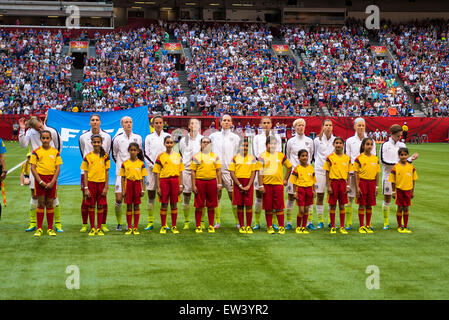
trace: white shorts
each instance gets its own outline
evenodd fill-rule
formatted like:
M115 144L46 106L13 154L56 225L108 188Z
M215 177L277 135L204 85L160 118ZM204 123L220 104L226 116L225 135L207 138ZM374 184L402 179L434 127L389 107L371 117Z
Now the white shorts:
M349 177L350 192L348 193L348 197L353 198L357 197L356 196L356 181L355 176L354 174L350 174Z
M392 183L387 180L382 180L383 195L390 195L391 197L392 193Z
M233 181L229 172L223 172L222 170L222 180L223 188L227 189L228 192L232 193L233 191Z
M191 170L184 170L183 172L182 170L183 188L183 193L190 193L193 191L192 188L191 174Z
M326 187L326 175L316 174L316 180L317 180L315 185L315 189L316 193L324 194L327 188Z
M35 188L35 180L34 176L30 171L29 179L30 183L29 184L29 188L32 190L36 189Z
M152 173L152 168L149 168L147 177L146 178L146 189L150 191L155 191L157 188L157 174L153 172Z
M123 178L119 175L116 176L115 185L115 191L113 192L118 193L122 193L122 182L121 178Z

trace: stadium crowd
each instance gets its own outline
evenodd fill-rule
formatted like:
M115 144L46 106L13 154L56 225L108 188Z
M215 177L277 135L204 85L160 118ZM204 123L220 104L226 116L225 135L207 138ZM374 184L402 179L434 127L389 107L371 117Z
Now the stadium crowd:
M365 29L361 24L352 23L339 27L285 25L280 28L280 36L301 58L299 66L291 56L274 55L271 48L274 37L268 25L219 25L168 23L130 31L95 35L96 57L86 57L82 83L73 84L71 80L72 60L62 49L67 36L61 32L37 31L24 33L0 30L0 112L4 114L41 114L49 108L72 111L105 111L123 109L146 105L151 113L170 115L184 115L193 107L198 106L204 115L219 116L224 114L239 115L306 116L320 114L320 109L327 107L331 116L414 116L413 103L423 102L430 106L429 116L447 116L449 69L448 65L447 26L435 31L427 25L414 24L383 27L379 35L380 42L387 45L397 59L373 57L370 48L370 41ZM191 49L191 56L177 60L179 56L171 55L162 47L170 39L169 33ZM178 69L186 71L191 93L188 97L180 85ZM76 102L75 96L83 101Z

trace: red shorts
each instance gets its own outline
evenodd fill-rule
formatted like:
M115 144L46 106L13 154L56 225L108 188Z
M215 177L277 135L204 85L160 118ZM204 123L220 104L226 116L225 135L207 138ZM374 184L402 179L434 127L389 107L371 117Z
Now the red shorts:
M297 189L297 193L298 197L297 201L297 205L302 207L309 206L313 205L313 186L306 187L302 187L298 186Z
M232 204L235 205L240 206L251 207L253 206L254 192L254 184L252 184L249 190L245 192L241 191L238 186L239 185L234 184L233 187L233 199ZM247 186L250 179L248 178L238 178L239 182L241 183L243 187Z
M411 204L411 190L403 190L396 188L396 205L398 206L409 207Z
M179 186L179 179L178 175L173 177L164 178L160 178L160 185L161 193L160 202L164 204L168 204L170 202L171 204L175 204L178 202Z
M35 180L35 187L34 191L36 196L44 196L47 198L54 199L56 198L57 190L57 182L55 183L51 189L46 189L41 186L38 182L36 178ZM39 175L40 179L46 183L48 183L53 179L53 175Z
M88 181L88 188L91 196L90 197L86 197L86 201L85 203L90 206L93 206L98 205L103 206L107 204L106 196L102 196L102 193L105 186L105 182L96 182Z
M276 185L264 184L264 188L266 192L263 195L263 210L268 211L274 211L272 210L280 211L284 210L285 206L284 201L284 186L282 185Z
M337 180L335 179L331 179L330 182L331 188L332 186L333 193L331 194L328 193L328 204L331 205L337 205L337 200L340 206L348 203L348 197L346 191L346 180L342 179Z
M129 204L140 204L141 202L141 190L142 192L141 185L141 181L139 180L134 180L136 181L126 179L125 184L125 189L124 189L126 193L124 202L128 205Z
M361 179L359 181L359 188L361 193L360 197L357 198L357 204L364 206L376 206L376 185L375 180L371 180Z
M217 179L205 180L196 179L196 186L198 190L197 194L195 195L194 204L195 208L205 208L203 207L211 208L215 208L218 206L217 183Z

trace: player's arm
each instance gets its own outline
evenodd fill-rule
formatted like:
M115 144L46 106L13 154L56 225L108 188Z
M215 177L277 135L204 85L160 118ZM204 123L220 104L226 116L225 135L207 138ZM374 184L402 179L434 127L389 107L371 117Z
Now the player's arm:
M287 169L285 173L284 180L284 186L287 186L288 184L288 179L292 171L292 165L290 164L289 166L284 164L284 165L286 168Z
M58 177L60 173L60 165L56 165L55 168L56 170L51 181L50 182L49 184L48 182L47 189L51 189L55 184L57 181Z
M25 118L22 118L18 120L19 124L19 129L20 127L19 134L19 141L20 145L22 148L26 148L28 145L30 141L30 137L25 131L26 129Z
M84 193L85 197L91 197L90 190L88 188L88 171L84 171Z
M356 197L359 198L361 193L359 185L360 179L360 177L358 171L354 170L355 183L356 193ZM349 179L346 182L347 186L350 186Z
M162 197L160 185L160 173L158 172L156 172L156 186L157 194L160 196L158 197Z
M248 191L253 184L255 179L256 171L252 171L251 174L250 179L248 183L248 185L243 188L246 191Z
M126 196L126 180L125 176L121 176L121 180L122 192L122 198L125 198Z
M378 195L378 191L379 187L378 188L379 178L379 172L377 172L375 179L375 185L376 185L375 189L375 193L376 197Z
M179 177L179 190L178 195L180 195L183 191L184 186L183 185L183 177L182 172L180 172Z
M217 190L220 191L222 190L222 175L221 168L217 168L216 170L217 180L218 184L217 182Z
M196 169L193 169L192 167L191 173L192 189L192 190L196 195L198 191L198 190L196 186Z
M109 174L109 169L105 169L105 184L102 194L102 196L106 196L108 191Z
M329 172L330 171L326 170L326 182L327 190L329 194L333 194L333 192L332 187L330 183Z

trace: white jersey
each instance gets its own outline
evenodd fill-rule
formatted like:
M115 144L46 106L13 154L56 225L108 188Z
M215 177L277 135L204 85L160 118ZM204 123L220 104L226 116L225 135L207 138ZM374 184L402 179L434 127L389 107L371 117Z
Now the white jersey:
M191 161L194 155L200 152L201 150L201 144L200 142L203 137L204 136L198 133L195 138L192 138L189 134L182 138L179 143L179 151L182 157L183 162L186 170L190 170Z
M30 127L26 132L22 128L19 133L19 143L22 148L31 147L31 151L33 151L40 147L42 143L40 139L40 132ZM44 130L50 131L52 139L50 143L50 146L57 149L60 153L62 149L62 142L59 134L56 129L44 125Z
M261 134L256 135L253 141L252 145L253 151L253 155L257 158L263 153L266 151L266 141L267 137L265 133L261 133ZM275 133L274 135L276 139L277 143L277 147L275 151L282 152L282 141L280 136L279 135ZM272 135L271 131L269 135Z
M89 130L80 135L79 140L79 144L80 152L83 159L88 153L89 153L93 151L93 147L91 142L91 138L93 134L91 129ZM110 135L105 131L104 130L100 130L99 134L102 138L102 146L106 153L109 154L111 149L112 139Z
M355 135L347 139L345 143L345 153L350 157L351 161L352 165L353 164L356 158L356 157L360 155L360 149L362 140L358 138L360 137L356 134ZM374 146L371 153L372 155L376 155L376 146ZM367 137L366 133L364 137Z
M385 141L381 146L380 151L380 160L382 164L382 171L384 179L388 179L389 176L394 165L399 161L399 157L398 152L399 148L404 148L406 147L405 143L399 141L395 143L393 139L390 136L389 140Z
M233 158L238 151L240 141L240 137L234 133L229 130L225 131L226 130L222 130L213 133L208 137L211 139L212 147L212 152L218 156L221 161L222 165L222 171L228 171L229 166Z
M311 163L314 152L314 145L313 140L305 135L301 135L296 134L295 136L290 138L286 143L285 154L287 158L291 163L294 169L299 163L298 153L302 148L308 151L309 158L308 161L309 165Z
M156 160L159 154L165 151L166 149L164 145L164 138L171 135L163 131L161 131L159 135L154 130L154 132L146 136L144 146L144 155L146 164L148 168L153 168ZM152 172L152 169L148 170Z
M334 148L333 143L336 137L332 134L328 140L325 134L323 134L321 139L317 136L314 140L314 153L315 171L316 175L325 175L326 171L322 168L328 156L334 152Z
M116 174L118 177L121 166L124 161L128 160L130 156L128 150L129 144L133 142L137 143L142 150L142 138L139 134L132 133L128 137L124 131L115 136L112 142L112 151L111 155L116 165Z

